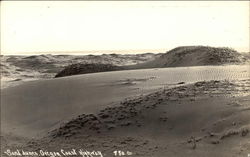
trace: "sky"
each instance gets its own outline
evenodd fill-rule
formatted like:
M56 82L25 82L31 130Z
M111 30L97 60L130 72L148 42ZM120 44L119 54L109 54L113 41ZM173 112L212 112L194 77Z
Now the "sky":
M242 52L249 52L249 1L188 1L190 2L178 1L113 1L1 1L1 54L7 55L22 54L40 54L44 53L59 54L69 54L79 52L84 53L105 50L110 50L120 52L126 52L125 50L141 51L168 50L178 46L195 45L200 45L220 47L230 47Z

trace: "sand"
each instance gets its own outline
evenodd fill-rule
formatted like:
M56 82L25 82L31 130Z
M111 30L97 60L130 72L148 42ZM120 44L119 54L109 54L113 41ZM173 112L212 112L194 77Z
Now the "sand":
M214 67L205 67L179 68L137 70L81 75L55 79L29 82L15 87L6 88L1 91L1 117L3 138L1 139L3 151L14 148L39 152L40 150L55 151L76 149L93 150L98 150L107 156L113 156L112 152L116 150L122 150L135 156L152 156L156 157L169 156L214 156L218 157L237 156L247 156L250 150L249 136L250 126L250 99L249 95L250 85L248 66L236 66Z

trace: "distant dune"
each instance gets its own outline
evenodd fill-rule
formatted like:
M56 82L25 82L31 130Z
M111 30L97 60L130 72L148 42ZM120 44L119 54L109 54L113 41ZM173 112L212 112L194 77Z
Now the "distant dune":
M238 52L232 49L228 48L219 48L204 46L185 46L181 47L178 47L173 49L169 51L152 61L146 62L144 63L131 66L127 67L133 69L150 68L154 68L173 67L177 67L194 66L213 65L234 64L241 64L247 61L248 60L245 56Z
M164 54L160 55L149 61L132 65L114 66L109 65L111 64L104 65L106 64L95 64L91 65L89 64L79 63L72 65L68 66L56 75L56 77L61 77L73 75L90 73L110 71L124 70L139 69L160 68L169 67L179 67L194 66L213 65L236 64L242 64L249 60L246 55L243 55L232 49L228 48L219 48L204 46L183 46L172 49Z
M91 55L49 55L51 54L44 55L22 56L1 56L1 66L0 64L1 70L1 88L5 88L10 86L14 86L22 83L26 81L35 80L46 79L53 78L57 74L64 70L64 71L59 75L64 76L62 73L65 72L64 68L66 67L67 72L64 74L68 75L79 74L84 73L85 70L87 73L96 72L100 72L97 68L101 68L101 65L105 66L101 71L105 70L111 71L113 69L107 68L109 63L114 67L118 66L131 65L141 63L152 60L162 54L145 53L143 54L113 54ZM90 65L83 68L81 64L86 65ZM76 67L80 67L80 69L76 71ZM71 68L73 70L67 70ZM73 65L76 64L77 66Z
M137 54L132 55L128 54L121 55L121 54L86 55L79 56L67 55L50 55L16 56L1 56L1 76L3 83L0 88L4 88L11 86L27 81L41 79L57 77L61 77L80 74L92 73L109 71L156 68L173 67L198 66L209 65L239 64L243 64L250 60L249 54L238 53L237 51L229 48L219 48L204 46L181 46L173 49L163 54L161 53L155 54L151 53Z

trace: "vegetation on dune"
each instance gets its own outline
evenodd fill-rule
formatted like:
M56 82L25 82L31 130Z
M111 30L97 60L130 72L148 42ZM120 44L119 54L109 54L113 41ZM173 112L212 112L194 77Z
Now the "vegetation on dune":
M63 70L56 75L55 77L60 77L74 75L80 74L93 73L109 71L122 70L122 67L117 66L110 64L100 64L96 63L94 64L73 64L69 66L68 66Z

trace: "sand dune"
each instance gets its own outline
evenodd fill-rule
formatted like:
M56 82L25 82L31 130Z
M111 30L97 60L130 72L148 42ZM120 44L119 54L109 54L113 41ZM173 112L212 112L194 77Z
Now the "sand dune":
M1 123L3 135L6 142L2 149L13 148L19 148L35 151L41 149L56 151L63 149L81 148L101 151L110 155L115 150L131 151L136 156L212 156L246 156L250 147L249 138L250 120L249 99L249 72L249 66L234 65L230 66L212 66L177 68L170 68L139 70L119 71L80 75L53 79L28 82L18 86L8 88L1 90ZM13 141L19 141L19 145L12 145ZM28 142L20 145L20 141ZM31 136L37 139L30 140Z
M173 67L183 67L194 66L215 65L238 64L244 64L249 61L249 57L238 52L232 49L226 48L218 48L206 46L181 46L183 47L178 47L171 50L161 55L157 56L153 59L145 62L131 65L116 66L112 66L108 63L109 64L91 64L79 63L68 66L57 74L56 77L61 77L80 74L92 73L96 72L115 71L121 70L142 69L156 68Z
M6 88L10 86L14 86L18 84L22 84L24 82L32 80L36 80L52 78L58 73L62 70L69 65L80 63L83 64L111 64L117 66L130 65L140 63L151 60L160 55L161 54L146 53L142 54L123 54L125 55L117 54L90 55L51 55L49 54L45 55L23 56L1 56L1 88Z
M205 46L182 46L173 49L167 52L154 60L139 64L130 66L127 67L130 68L134 69L145 68L152 68L173 67L179 67L194 66L213 65L234 64L240 64L245 63L248 59L249 58L236 51L232 49L226 48L220 48Z

